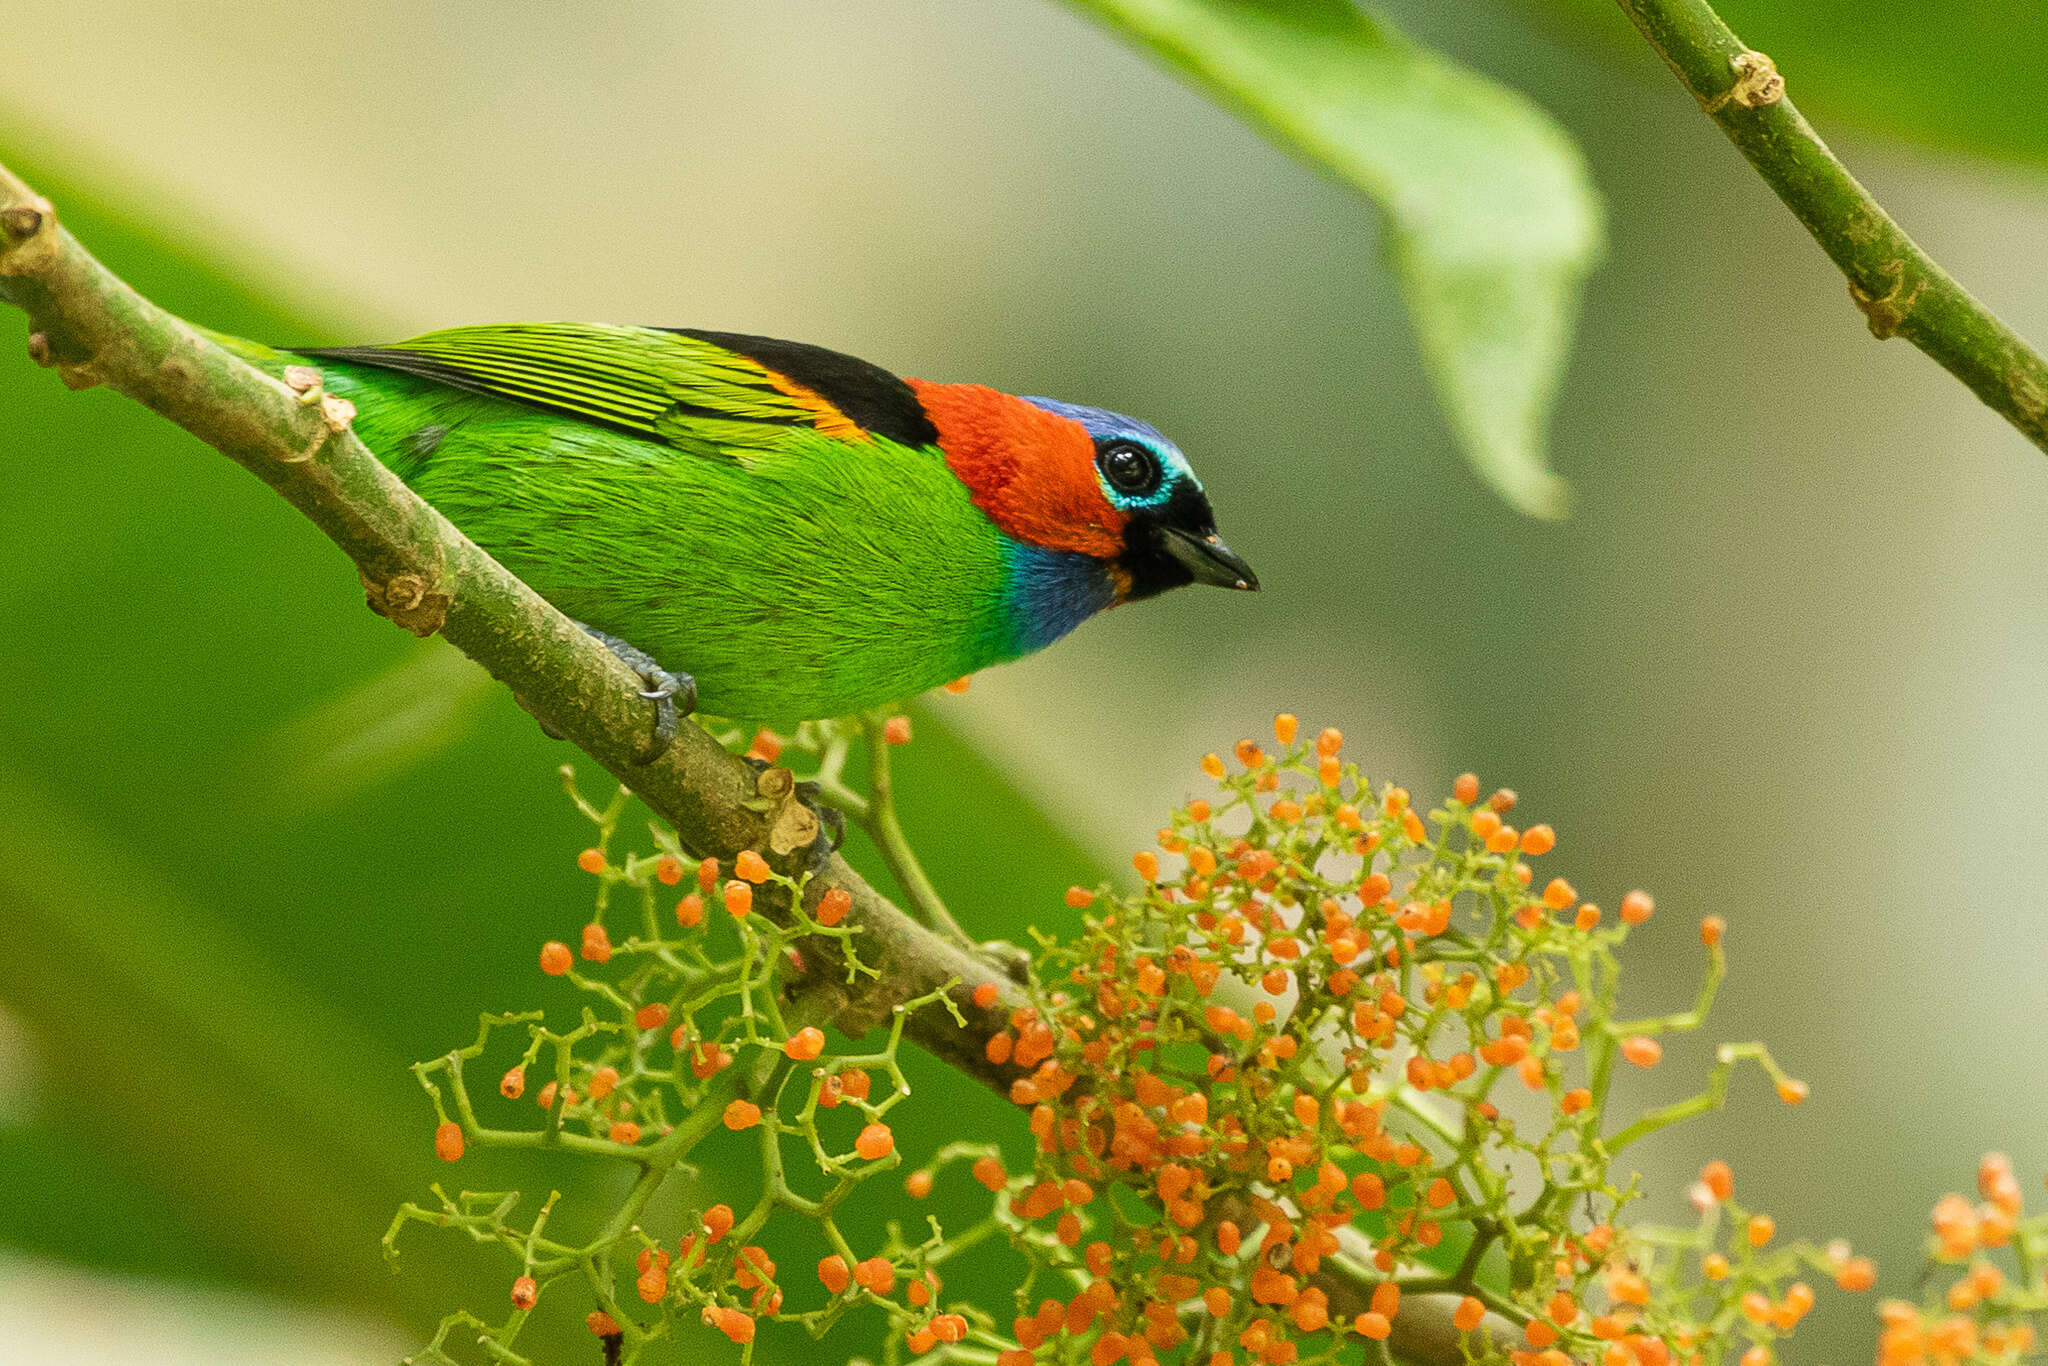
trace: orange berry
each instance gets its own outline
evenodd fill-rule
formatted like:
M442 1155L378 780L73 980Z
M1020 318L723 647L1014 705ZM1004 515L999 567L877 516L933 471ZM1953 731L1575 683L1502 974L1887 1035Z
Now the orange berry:
M1775 1232L1775 1221L1770 1215L1758 1214L1749 1219L1746 1229L1747 1240L1752 1247L1761 1247L1769 1241Z
M1274 731L1276 739L1281 746L1287 747L1293 744L1298 732L1298 718L1290 713L1279 713L1274 720Z
M573 957L567 945L558 941L551 941L543 945L539 960L542 971L548 975L559 976L568 972L573 964Z
M1452 1320L1455 1327L1464 1332L1469 1332L1479 1327L1485 1316L1485 1306L1478 1298L1467 1296L1462 1299L1453 1313Z
M641 1134L639 1125L631 1121L619 1120L609 1126L608 1137L614 1142L626 1145L633 1145L639 1141Z
M856 1139L855 1151L863 1159L873 1161L886 1157L895 1150L894 1135L888 1125L880 1122L872 1122L864 1127Z
M581 955L585 960L600 963L607 962L613 953L608 934L602 925L594 922L585 926L582 932L580 949Z
M1586 1088L1574 1088L1565 1092L1560 1100L1559 1109L1567 1115L1580 1113L1590 1106L1592 1098L1590 1090Z
M607 856L600 848L587 848L579 853L576 864L582 871L592 874L602 873L608 866Z
M723 1203L713 1206L704 1213L702 1221L711 1243L717 1243L728 1233L735 1223L736 1216L731 1207Z
M1542 895L1543 903L1552 910L1562 911L1572 906L1578 899L1575 889L1564 878L1553 878L1546 886Z
M1401 1299L1401 1291L1399 1285L1390 1279L1377 1283L1370 1298L1369 1310L1391 1320L1397 1315Z
M1710 948L1717 946L1722 942L1726 928L1726 921L1721 916L1708 916L1701 921L1700 932L1702 943Z
M1476 775L1468 772L1460 775L1454 780L1453 795L1458 801L1469 804L1477 800L1480 788L1479 780Z
M516 1309L525 1310L533 1308L537 1301L538 1289L536 1281L530 1276L522 1275L514 1281L511 1292L511 1299Z
M1000 989L995 982L985 982L976 986L971 993L971 1000L976 1007L985 1010L993 1008L999 999Z
M1548 853L1555 847L1556 839L1554 829L1545 823L1529 827L1523 832L1520 842L1521 851L1525 854L1538 856Z
M770 875L770 868L764 859L753 849L744 849L735 858L733 870L737 877L749 883L757 885L767 880Z
M1634 1271L1618 1270L1610 1275L1607 1281L1607 1293L1616 1303L1640 1306L1648 1305L1651 1290L1646 1280Z
M1803 1103L1810 1093L1810 1089L1806 1083L1789 1078L1776 1083L1776 1093L1781 1101L1789 1105L1797 1105Z
M922 1199L930 1195L934 1187L934 1175L928 1170L919 1170L910 1174L905 1181L906 1194L915 1199Z
M1718 1281L1726 1279L1731 1269L1727 1258L1718 1252L1702 1257L1702 1274L1708 1281Z
M1150 851L1141 851L1133 857L1132 863L1139 876L1149 883L1157 881L1159 874L1159 864L1157 856Z
M707 1307L703 1312L702 1318L705 1323L715 1327L734 1343L743 1345L754 1341L756 1327L755 1319L743 1312L732 1308L715 1308Z
M517 1099L523 1094L525 1083L524 1067L515 1065L504 1074L500 1081L499 1088L502 1095L509 1099Z
M1224 778L1226 774L1225 764L1218 754L1210 753L1204 756L1200 763L1200 767L1203 773L1213 779L1220 780Z
M843 1257L835 1254L821 1259L817 1267L818 1278L831 1294L838 1295L846 1291L851 1279L850 1268Z
M465 1137L461 1125L451 1120L440 1124L435 1131L434 1148L436 1156L444 1162L454 1162L464 1155Z
M1428 1188L1425 1197L1427 1203L1433 1208L1442 1208L1453 1203L1456 1198L1455 1190L1447 1178L1437 1177Z
M912 728L910 719L903 714L889 718L884 727L883 734L885 741L891 745L904 745L912 740Z
M852 907L851 893L842 888L833 887L827 890L819 901L815 917L818 923L827 927L834 927L842 922Z
M1653 1038L1639 1035L1630 1037L1622 1041L1621 1050L1624 1059L1637 1066L1646 1068L1655 1065L1662 1057L1662 1046Z
M664 1003L657 1002L643 1006L635 1012L635 1023L638 1028L644 1030L658 1029L666 1023L669 1013L669 1007Z
M1875 1284L1877 1272L1874 1262L1865 1257L1852 1257L1843 1263L1835 1276L1837 1285L1845 1291L1858 1292L1869 1290Z
M972 675L966 675L942 685L944 691L952 695L963 695L968 691L971 684Z
M1065 903L1071 908L1080 909L1091 905L1095 899L1095 893L1088 889L1077 886L1070 886L1065 895Z
M753 902L753 886L737 878L726 882L723 889L723 903L728 912L737 918L747 915L751 911Z
M1007 1176L1000 1159L992 1155L985 1155L975 1161L971 1169L971 1173L975 1180L991 1191L1000 1191L1007 1182Z
M690 893L680 899L675 909L675 915L679 925L685 928L694 928L702 923L704 916L704 900L698 893Z
M1620 904L1619 914L1623 922L1630 925L1638 925L1648 920L1654 910L1654 900L1649 894L1638 889L1631 891L1624 896Z
M1716 1200L1724 1201L1733 1197L1733 1174L1729 1164L1720 1160L1709 1161L1701 1170L1700 1179Z
M1545 1319L1533 1319L1525 1327L1525 1337L1531 1347L1541 1350L1552 1346L1558 1339L1559 1334L1556 1327Z
M736 1099L726 1106L722 1117L725 1127L731 1130L740 1131L752 1128L761 1122L762 1114L760 1107L749 1101Z
M885 1296L891 1293L895 1284L895 1268L888 1259L878 1256L864 1260L853 1268L853 1281L877 1296Z
M1374 1312L1365 1312L1354 1317L1353 1325L1356 1331L1365 1337L1379 1341L1385 1341L1391 1334L1392 1324L1385 1315Z
M822 1031L814 1026L806 1026L784 1042L783 1051L788 1058L797 1061L808 1061L816 1059L822 1053L825 1041Z
M586 1327L592 1334L602 1337L617 1336L622 1332L615 1319L606 1311L598 1310L586 1315Z

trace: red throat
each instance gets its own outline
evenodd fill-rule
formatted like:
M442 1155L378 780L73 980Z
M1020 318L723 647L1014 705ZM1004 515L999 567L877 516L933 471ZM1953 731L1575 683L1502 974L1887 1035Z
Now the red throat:
M1020 540L1110 560L1122 552L1125 518L1102 493L1095 474L1093 440L1081 422L1049 412L1025 400L976 384L937 384L911 379L911 386L939 434L939 444L953 472L969 490L974 503L997 527Z

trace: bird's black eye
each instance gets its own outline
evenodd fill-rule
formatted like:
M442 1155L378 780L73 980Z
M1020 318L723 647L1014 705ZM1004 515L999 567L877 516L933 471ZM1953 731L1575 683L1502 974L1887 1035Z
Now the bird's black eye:
M1118 492L1130 496L1145 496L1157 491L1163 474L1157 458L1145 447L1131 442L1119 441L1106 444L1098 453L1098 465L1110 486Z

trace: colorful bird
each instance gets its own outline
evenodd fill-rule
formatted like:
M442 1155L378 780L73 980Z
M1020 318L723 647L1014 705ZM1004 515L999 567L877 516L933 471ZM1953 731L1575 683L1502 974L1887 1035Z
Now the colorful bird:
M357 434L386 465L521 578L640 667L652 693L675 691L716 715L770 723L839 716L893 701L1050 645L1097 611L1193 582L1255 590L1254 571L1219 539L1206 495L1181 452L1152 426L1105 411L966 384L928 384L816 346L715 332L585 324L507 324L446 329L394 345L282 351L237 346L270 368L315 364L328 391L355 403Z

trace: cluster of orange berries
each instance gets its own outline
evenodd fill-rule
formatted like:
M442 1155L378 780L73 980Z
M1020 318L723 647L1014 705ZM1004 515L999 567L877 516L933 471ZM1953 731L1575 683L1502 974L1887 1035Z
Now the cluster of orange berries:
M578 1025L557 1033L540 1012L484 1018L476 1043L416 1068L439 1113L434 1151L451 1163L508 1142L531 1144L533 1125L492 1128L500 1113L470 1096L464 1068L485 1058L497 1030L523 1027L527 1046L496 1080L503 1100L537 1100L546 1134L576 1142L584 1151L640 1163L682 1161L691 1145L709 1130L763 1131L814 1158L830 1194L811 1211L841 1247L831 1213L856 1185L899 1161L887 1113L908 1091L895 1059L900 1029L877 1050L836 1052L822 1027L785 1019L784 969L801 971L798 941L813 934L838 936L852 959L849 894L829 889L804 911L803 884L777 874L755 850L741 851L730 863L689 857L657 828L655 851L616 858L609 851L626 802L598 810L569 787L570 796L598 824L599 842L577 856L577 866L597 880L596 909L577 942L549 941L539 953L541 972L573 984L584 997ZM469 1229L525 1251L509 1297L520 1316L561 1293L548 1287L563 1276L586 1281L599 1306L587 1319L593 1334L622 1337L627 1358L679 1316L698 1318L737 1344L750 1344L762 1319L792 1318L814 1324L862 1302L884 1306L916 1351L966 1337L966 1317L940 1310L928 1250L892 1244L867 1259L830 1256L818 1265L817 1278L832 1297L824 1307L789 1314L777 1262L758 1238L774 1210L795 1208L778 1161L764 1168L764 1192L750 1208L713 1204L666 1245L635 1226L610 1251L634 1264L631 1294L618 1294L592 1270L594 1248L556 1243L543 1232L545 1215L514 1237L504 1221L510 1207L466 1197L411 1217ZM757 890L779 890L796 909L774 920L754 914ZM893 744L908 740L907 722L886 732ZM554 1075L530 1088L529 1073L543 1066ZM652 1319L626 1311L636 1296ZM496 1341L509 1348L517 1320Z
M2038 1344L2037 1323L2048 1311L2048 1283L2044 1283L2044 1267L2048 1267L2048 1216L2026 1216L2021 1186L2006 1156L1991 1152L1979 1162L1977 1203L1957 1193L1944 1196L1933 1209L1928 1253L1930 1265L1922 1304L1888 1300L1880 1308L1879 1366L1959 1366L1963 1363L2012 1363L2033 1357Z
M1663 1053L1654 1032L1686 1026L1677 1016L1627 1027L1615 1018L1615 947L1656 909L1648 894L1631 890L1608 917L1561 877L1537 878L1533 863L1558 845L1550 825L1511 826L1517 796L1462 774L1442 809L1423 811L1401 787L1372 788L1346 759L1336 729L1303 739L1294 716L1276 718L1277 755L1250 740L1201 761L1218 794L1186 804L1132 864L1145 886L1135 897L1076 887L1067 903L1091 911L1083 937L1040 958L1033 997L988 1044L988 1060L1014 1070L1010 1098L1028 1109L1037 1152L1029 1173L979 1169L1019 1228L1050 1229L1043 1260L1075 1281L1077 1293L1018 1316L1003 1366L1023 1366L1048 1342L1085 1343L1093 1366L1171 1360L1280 1365L1335 1350L1330 1337L1388 1338L1406 1279L1464 1283L1489 1245L1505 1250L1519 1289L1495 1306L1526 1324L1522 1366L1605 1358L1609 1366L1665 1366L1696 1321L1670 1315L1649 1326L1651 1294L1630 1267L1634 1244L1610 1223L1626 1197L1610 1183L1606 1092L1613 1058L1649 1068ZM1325 1264L1346 1249L1378 1278L1365 1309L1339 1316ZM1539 1164L1542 1196L1511 1200L1505 1160L1514 1152ZM1141 1195L1157 1217L1136 1223L1103 1194L1117 1185ZM1724 924L1711 917L1700 928L1718 982ZM1489 1305L1475 1294L1457 1310L1460 1329L1476 1329ZM1805 1089L1785 1077L1779 1094L1795 1102ZM1769 1279L1744 1269L1744 1292ZM1466 1265L1462 1279L1428 1272Z

